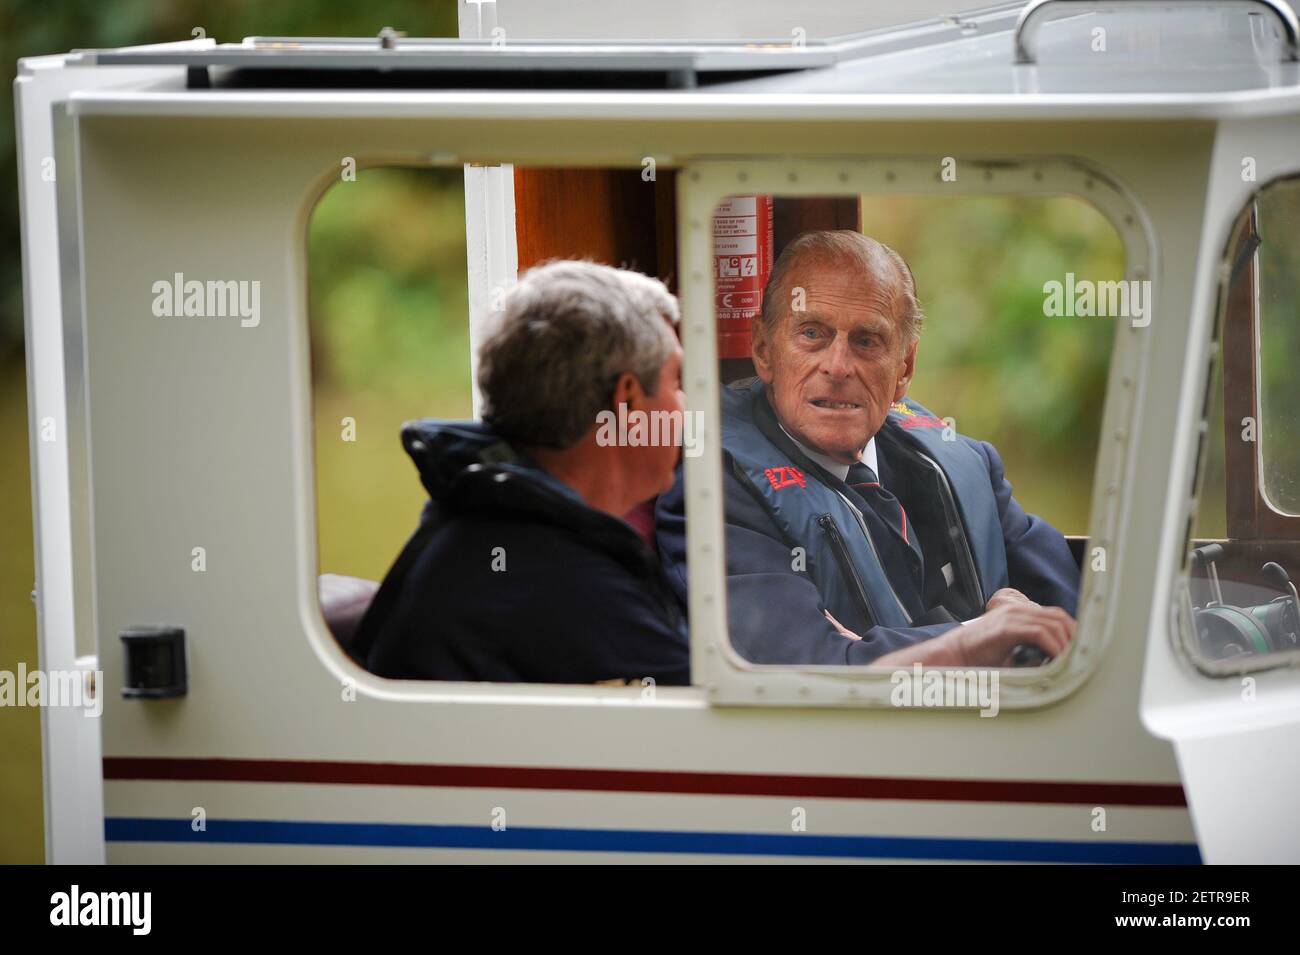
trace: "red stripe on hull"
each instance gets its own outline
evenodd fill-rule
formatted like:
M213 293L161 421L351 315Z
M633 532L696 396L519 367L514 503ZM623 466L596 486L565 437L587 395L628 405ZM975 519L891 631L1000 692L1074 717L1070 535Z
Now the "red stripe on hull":
M1186 807L1183 788L1174 784L824 776L602 769L279 760L107 757L103 760L104 780L157 780L553 790L755 796L788 796L817 798L1109 806Z

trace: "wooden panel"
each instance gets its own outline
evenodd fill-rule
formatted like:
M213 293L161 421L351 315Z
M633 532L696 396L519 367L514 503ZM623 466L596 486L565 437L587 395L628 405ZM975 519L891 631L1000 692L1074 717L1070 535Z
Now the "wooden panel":
M660 170L655 185L655 221L657 264L657 276L675 296L678 292L678 281L679 269L677 251L677 170Z
M1225 475L1227 491L1227 532L1230 539L1281 541L1300 539L1300 518L1275 511L1263 497L1259 467L1258 424L1260 420L1258 384L1258 311L1256 306L1257 264L1254 249L1258 243L1254 209L1233 250L1234 273L1230 280L1223 322L1223 366L1225 446ZM1255 422L1256 442L1242 441L1242 420L1248 417Z
M514 175L517 244L520 270L553 258L583 258L652 275L658 275L657 183L642 181L640 169L561 169L516 167Z
M779 256L784 247L800 234L807 231L847 229L861 231L861 204L859 196L835 196L831 197L792 198L777 197L773 203L775 256Z
M1256 401L1255 296L1256 266L1253 248L1257 242L1253 220L1242 231L1232 251L1232 261L1237 264L1230 278L1222 326L1222 339L1225 469L1227 534L1230 539L1246 540L1258 538L1257 489L1259 477L1256 458L1256 444L1241 439L1242 419L1250 417L1258 421Z

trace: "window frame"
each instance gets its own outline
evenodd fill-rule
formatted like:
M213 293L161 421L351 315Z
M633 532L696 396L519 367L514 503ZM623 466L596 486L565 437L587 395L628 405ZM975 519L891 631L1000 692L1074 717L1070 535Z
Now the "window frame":
M720 435L711 221L717 203L732 195L769 194L779 197L897 194L1068 196L1088 202L1112 224L1125 249L1125 280L1152 280L1153 304L1161 289L1153 267L1155 243L1148 217L1136 198L1102 169L1079 160L1050 157L1035 159L958 158L958 180L944 181L938 157L901 156L888 158L832 159L821 158L706 160L687 165L679 178L678 213L684 356L683 378L689 411L700 416L705 449ZM709 703L723 705L891 707L891 668L754 664L741 658L730 644L727 615L721 455L710 450L686 460L689 593L693 684L704 687ZM1116 330L1102 419L1089 526L1089 545L1117 558L1122 479L1129 466L1129 442L1137 409L1137 378L1150 338L1129 321ZM1096 669L1118 626L1108 578L1119 571L1112 558L1106 575L1084 570L1079 604L1082 621L1070 652L1042 668L999 669L999 706L1010 710L1054 704L1077 690Z
M1248 351L1251 369L1248 393L1252 403L1251 415L1258 426L1253 456L1254 466L1253 495L1255 499L1253 532L1250 536L1255 539L1300 541L1300 514L1285 511L1270 500L1264 482L1264 435L1266 424L1262 404L1263 381L1261 356L1263 345L1261 298L1261 276L1259 264L1260 245L1256 245L1249 262L1251 281L1247 317L1243 320L1242 337L1250 343ZM1300 187L1300 175L1271 181L1251 198L1246 226L1246 235L1259 236L1259 201L1268 190L1289 181ZM1224 345L1226 351L1228 330L1233 324L1226 313ZM1230 296L1227 308L1232 308L1233 302ZM1225 380L1225 393L1229 386Z
M1208 469L1207 437L1211 405L1214 400L1215 363L1221 361L1224 414L1224 469L1227 541L1253 545L1275 545L1267 554L1276 558L1276 545L1289 549L1300 562L1300 515L1290 515L1274 507L1263 491L1260 332L1258 245L1237 266L1246 245L1258 236L1258 202L1268 189L1287 181L1300 183L1300 172L1272 178L1254 190L1232 219L1228 239L1219 258L1220 274L1199 424L1200 434L1194 465L1190 514L1184 536L1183 557L1175 583L1172 626L1175 643L1200 675L1220 679L1300 665L1300 650L1238 656L1225 660L1209 660L1202 654L1192 621L1191 566L1196 516ZM1250 416L1256 424L1255 441L1245 442L1240 439L1241 420Z

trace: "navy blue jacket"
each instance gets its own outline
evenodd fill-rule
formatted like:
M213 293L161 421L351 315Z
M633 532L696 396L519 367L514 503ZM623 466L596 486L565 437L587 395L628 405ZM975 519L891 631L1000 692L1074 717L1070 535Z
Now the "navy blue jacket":
M389 678L505 682L588 683L616 679L637 683L648 677L661 684L689 684L689 651L682 612L658 562L638 533L623 521L588 507L578 494L518 453L480 424L417 422L403 428L403 441L430 496L421 525L386 578L362 622L351 654L374 673Z
M911 621L879 612L888 622L883 626L840 598L845 570L826 558L822 540L793 538L791 521L776 510L785 501L802 504L803 492L756 487L753 462L746 468L735 458L750 429L754 439L745 449L766 448L773 465L797 467L822 502L828 499L823 486L851 494L839 480L808 459L780 428L761 388L733 386L724 397L724 491L729 623L733 645L747 660L770 664L864 664L894 650L929 639L982 612L985 600L999 586L1012 585L1037 602L1076 611L1079 570L1062 535L1041 519L1026 514L1013 497L1000 458L991 445L958 435L959 445L930 445L937 456L946 447L964 461L968 485L988 479L988 485L966 494L959 507L979 498L992 513L967 515L966 526L983 525L989 565L1000 579L981 580L970 588L950 584L941 567L954 553L942 503L934 498L933 472L917 466L914 455L905 454L905 415L894 414L877 436L877 460L882 484L901 499L925 557L923 569L908 563L902 546L891 546L892 532L869 507L860 508L888 579ZM659 551L680 598L685 599L687 579L681 472L673 489L659 500L656 517ZM858 642L841 636L822 614L829 607L843 625L864 637ZM850 546L865 543L855 520L838 529ZM755 394L740 423L736 423L736 395ZM794 567L793 548L802 546L809 556L806 567ZM916 419L906 424L939 422L932 419Z

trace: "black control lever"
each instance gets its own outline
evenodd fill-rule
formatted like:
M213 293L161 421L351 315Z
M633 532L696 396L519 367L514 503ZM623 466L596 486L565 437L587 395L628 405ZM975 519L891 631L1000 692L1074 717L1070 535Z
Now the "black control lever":
M1300 609L1300 597L1287 571L1279 563L1271 561L1263 565L1261 572L1267 582L1279 589L1290 593L1292 598Z
M1277 649L1291 649L1300 644L1300 596L1288 573L1280 564L1270 561L1263 566L1261 571L1266 581L1290 595L1290 613L1285 607L1285 598L1280 598L1283 602L1283 609L1277 620L1278 642Z
M1011 655L1013 667L1035 667L1044 665L1051 659L1047 653L1035 644L1020 644L1013 648Z
M1197 567L1207 567L1211 586L1212 600L1206 602L1207 607L1215 604L1223 605L1224 601L1215 563L1223 558L1225 553L1223 546L1219 544L1209 544L1193 550L1192 555L1193 562Z
M1222 559L1225 553L1223 545L1217 544L1210 544L1194 549L1192 553L1194 563L1198 566L1208 566Z

